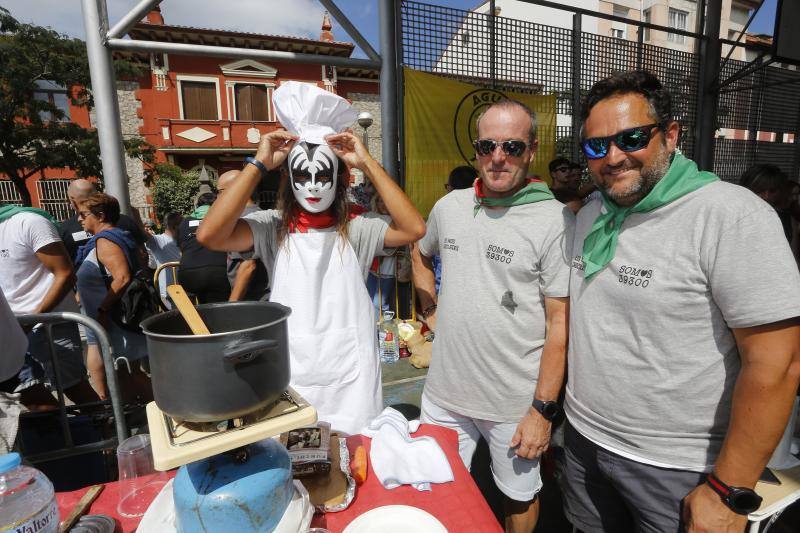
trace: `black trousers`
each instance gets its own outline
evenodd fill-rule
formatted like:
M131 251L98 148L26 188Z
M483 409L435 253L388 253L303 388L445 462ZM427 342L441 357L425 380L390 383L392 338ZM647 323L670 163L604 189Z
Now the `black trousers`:
M178 272L178 279L183 289L192 295L197 297L199 303L204 303L223 302L227 301L230 295L231 289L225 266L206 266L187 269L180 268Z

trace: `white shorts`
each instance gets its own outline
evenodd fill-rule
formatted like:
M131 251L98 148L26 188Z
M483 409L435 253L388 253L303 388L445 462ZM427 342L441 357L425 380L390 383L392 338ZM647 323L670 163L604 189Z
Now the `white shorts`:
M429 400L423 392L421 404L421 422L454 429L458 432L459 454L468 470L481 435L486 440L490 450L492 475L497 486L509 499L525 502L533 500L542 487L539 459L529 460L518 457L510 445L518 423L496 422L471 418L440 407Z

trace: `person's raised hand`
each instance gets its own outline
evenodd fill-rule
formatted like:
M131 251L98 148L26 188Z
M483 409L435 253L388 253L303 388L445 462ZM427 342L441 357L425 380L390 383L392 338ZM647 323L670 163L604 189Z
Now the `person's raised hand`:
M345 132L326 136L325 140L331 148L332 151L350 167L354 167L363 170L366 163L371 157L361 140L349 130Z
M285 130L277 130L263 135L254 158L264 164L268 170L272 170L280 166L286 159L290 151L298 140L297 136L292 134Z

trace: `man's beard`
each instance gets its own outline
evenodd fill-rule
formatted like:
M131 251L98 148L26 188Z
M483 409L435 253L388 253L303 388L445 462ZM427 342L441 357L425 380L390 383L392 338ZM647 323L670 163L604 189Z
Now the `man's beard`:
M604 190L606 195L619 205L632 206L648 195L659 181L665 176L669 169L671 161L671 154L665 147L656 157L649 166L642 167L639 178L625 190L620 192L613 192L610 187L604 185Z

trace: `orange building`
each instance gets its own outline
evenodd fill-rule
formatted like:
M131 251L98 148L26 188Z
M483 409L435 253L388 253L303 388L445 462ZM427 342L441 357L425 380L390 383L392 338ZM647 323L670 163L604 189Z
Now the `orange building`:
M285 81L294 80L313 83L350 100L359 111L368 111L374 116L374 124L370 129L369 150L380 160L379 72L375 70L346 68L281 61L266 62L173 54L139 54L139 59L149 63L149 72L137 81L118 81L117 87L123 136L140 136L157 149L157 162L169 162L187 170L203 171L212 178L228 170L242 168L244 157L254 154L261 135L278 127L271 101L272 91ZM319 39L268 35L165 24L161 11L157 7L129 31L131 39L191 43L349 57L355 48L352 43L335 41L329 17L325 14ZM68 169L49 169L28 182L35 204L52 210L41 191L53 190L62 211L66 202L66 186L74 174ZM147 211L148 198L141 162L128 160L127 165L131 203L142 211ZM70 119L86 127L93 123L90 111L69 105ZM12 183L0 179L0 195L3 187ZM267 184L277 188L277 180L268 180ZM355 124L354 132L364 134ZM0 202L9 200L0 196Z

